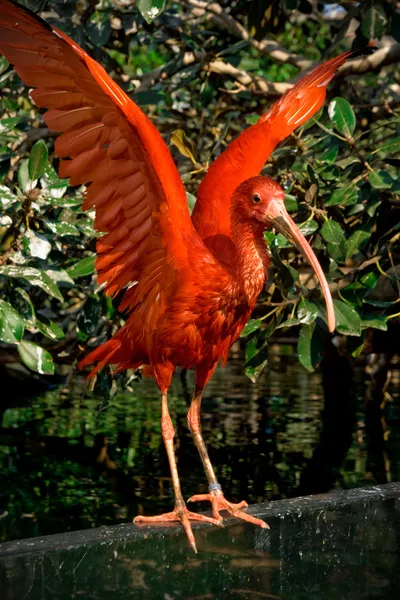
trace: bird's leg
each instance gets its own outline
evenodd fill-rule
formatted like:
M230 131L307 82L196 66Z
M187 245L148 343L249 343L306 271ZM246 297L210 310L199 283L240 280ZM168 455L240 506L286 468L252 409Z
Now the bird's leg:
M182 495L173 443L175 432L168 408L167 393L162 393L162 411L161 424L162 434L169 462L175 498L175 507L173 511L161 515L148 517L140 515L134 519L134 523L160 523L170 521L180 521L184 527L190 544L195 552L197 552L196 545L190 521L193 520L211 523L215 525L220 525L219 521L204 515L194 513L188 510Z
M247 503L243 501L237 504L233 504L225 499L221 486L218 482L202 436L200 418L200 413L203 388L196 386L192 401L187 416L189 428L203 464L209 485L209 493L195 495L187 500L191 502L200 501L210 501L212 505L212 511L213 517L221 522L223 521L220 511L225 510L235 517L254 524L264 528L269 528L267 523L246 513L240 509L248 507Z

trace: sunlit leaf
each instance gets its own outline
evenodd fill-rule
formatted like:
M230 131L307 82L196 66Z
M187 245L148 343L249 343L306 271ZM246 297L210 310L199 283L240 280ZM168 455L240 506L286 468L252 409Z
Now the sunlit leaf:
M46 273L35 268L22 266L12 266L4 266L0 267L0 275L3 275L15 278L22 278L27 280L32 285L42 288L45 292L63 302L63 297L58 287Z
M370 40L374 40L381 37L385 30L387 19L384 9L382 5L374 2L372 6L366 10L364 17L361 22L361 30L365 38Z
M86 25L86 31L88 36L93 43L97 46L102 46L107 43L110 36L112 30L110 22L109 13L107 12L95 11L91 16L88 21Z
M33 342L29 342L24 340L18 344L18 352L23 363L32 370L37 372L40 374L54 374L54 363L51 354L47 351Z
M27 230L25 234L23 240L25 251L30 254L30 256L39 258L46 259L48 255L51 251L51 244L46 237L31 230Z
M185 132L181 129L176 129L172 134L170 140L171 144L175 145L178 149L180 153L184 156L188 158L196 165L196 161L194 157L194 143L187 136Z
M37 183L37 179L32 180L29 174L28 159L23 159L25 160L20 161L20 165L18 171L18 184L21 191L25 193L30 191L35 188Z
M3 300L0 300L0 341L7 343L16 343L21 341L24 331L24 321L20 314L11 306L11 304Z
M91 257L86 257L76 263L67 269L68 274L72 279L76 279L84 276L91 275L95 270L95 256L89 256Z
M262 321L258 319L250 319L247 323L242 331L240 338L241 337L245 337L253 333L258 329L260 328Z
M148 23L151 23L160 15L164 8L165 4L165 0L137 0L137 6L140 12L144 18Z
M328 113L331 120L336 127L338 131L347 137L351 137L355 129L356 123L356 118L352 107L348 101L340 97L335 97L330 103L328 107Z

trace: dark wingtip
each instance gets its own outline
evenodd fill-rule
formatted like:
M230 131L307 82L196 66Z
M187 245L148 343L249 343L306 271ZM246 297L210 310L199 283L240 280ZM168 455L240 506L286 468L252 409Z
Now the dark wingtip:
M372 54L378 49L374 42L370 41L367 46L364 47L353 51L349 54L348 58L357 58L363 56L367 56Z
M14 5L17 8L27 13L34 19L38 22L40 23L40 25L51 31L53 31L53 29L49 23L42 19L39 15L35 13L30 9L25 6L20 4L14 0L9 0L10 4Z

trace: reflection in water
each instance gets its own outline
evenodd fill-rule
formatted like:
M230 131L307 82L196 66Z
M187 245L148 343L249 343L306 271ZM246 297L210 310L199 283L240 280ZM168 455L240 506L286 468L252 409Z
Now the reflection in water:
M139 513L152 514L169 510L173 503L168 466L162 442L159 419L160 405L158 390L150 379L134 384L134 391L119 391L109 400L89 394L83 380L76 378L72 391L54 390L28 400L9 398L5 406L0 429L0 515L6 508L8 516L0 520L0 541L123 522ZM236 501L244 499L251 503L309 493L327 491L333 487L351 487L373 483L378 477L367 460L368 438L365 433L363 369L354 375L333 355L324 370L326 397L324 401L321 372L308 373L299 365L290 345L269 347L269 367L254 385L243 375L243 365L235 360L217 371L206 389L203 412L203 431L210 455L227 498ZM193 385L193 374L188 372L186 383L176 376L171 392L171 406L178 432L178 463L184 496L206 492L207 486L200 462L186 425L188 394ZM391 444L390 462L386 460L383 475L387 479L399 473L400 453L399 399L395 379L393 389L387 388L392 400L385 409L390 417L386 433ZM208 509L208 504L193 507L200 511Z

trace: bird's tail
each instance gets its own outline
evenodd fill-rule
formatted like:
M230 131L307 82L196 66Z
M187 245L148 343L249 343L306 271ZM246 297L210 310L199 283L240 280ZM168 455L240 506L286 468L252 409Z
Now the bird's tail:
M94 365L88 376L89 379L96 375L102 368L108 364L116 365L113 372L115 372L129 368L138 368L147 362L142 352L138 352L138 348L133 348L132 339L126 327L122 326L112 338L92 351L83 359L78 364L78 369L83 369L88 366Z

